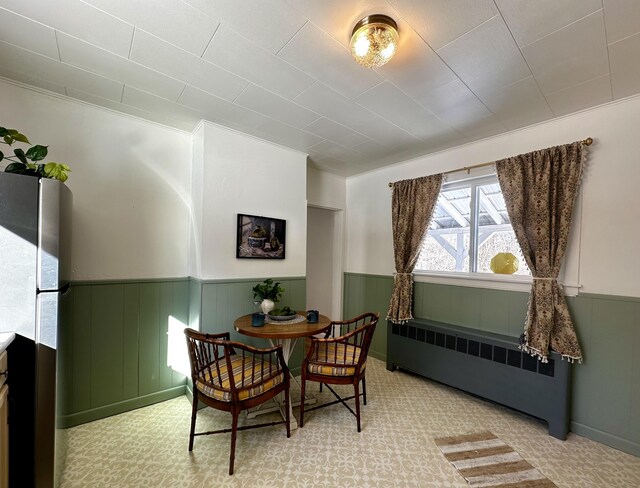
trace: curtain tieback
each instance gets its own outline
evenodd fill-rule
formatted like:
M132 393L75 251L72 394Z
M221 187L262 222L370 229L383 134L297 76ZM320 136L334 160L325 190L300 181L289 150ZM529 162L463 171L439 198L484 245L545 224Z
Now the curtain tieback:
M534 280L540 280L549 281L556 280L557 282L557 278L545 277L533 277Z
M413 274L411 273L394 273L397 275L395 276L411 275Z

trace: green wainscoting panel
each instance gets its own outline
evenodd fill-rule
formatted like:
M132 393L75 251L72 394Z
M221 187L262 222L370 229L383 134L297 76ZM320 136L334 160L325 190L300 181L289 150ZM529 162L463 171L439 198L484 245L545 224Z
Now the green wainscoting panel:
M360 314L364 309L365 288L367 284L367 279L372 279L375 277L369 276L352 274L346 273L344 279L343 318L347 319Z
M529 292L525 293L511 292L509 296L509 330L508 335L519 337L523 332L527 313L529 297Z
M414 283L414 300L423 302L423 312L426 318L438 321L442 321L451 316L452 292L453 287L447 286L439 286L427 283Z
M483 313L488 304L484 296L471 287L451 287L449 294L451 298L450 309L449 313L452 320L457 324L464 324L477 323L479 318L485 314ZM422 289L422 284L418 284L418 291ZM507 309L502 309L501 315L505 313ZM415 316L422 316L415 310ZM486 315L483 322L487 322ZM463 307L457 304L465 304Z
M71 336L72 342L70 347L63 346L71 353L71 369L73 376L72 380L71 407L67 412L76 412L91 409L91 299L92 291L90 287L82 287L77 289L72 287L70 292L72 304L71 319L66 325L71 327Z
M631 407L632 363L634 343L634 302L616 302L608 300L594 299L591 339L596 348L584 361L593 363L590 380L591 386L594 390L590 402L589 426L622 437L626 435L631 419ZM607 412L600 416L599 412ZM634 414L638 415L637 408Z
M57 365L57 392L56 399L58 412L70 412L73 399L73 362L72 354L73 332L71 324L73 309L73 294L70 292L62 295L60 303L60 316L58 346Z
M632 419L629 425L629 435L631 439L640 440L640 302L636 302L634 314L634 347L633 351L631 376L632 380L631 389L631 403L630 408Z
M89 325L91 330L91 407L94 408L118 402L123 400L124 358L123 349L124 327L124 286L115 284L95 286L92 291L91 304L91 317Z
M480 328L484 330L490 330L502 334L508 334L509 330L509 304L510 292L499 290L491 290L483 289L481 295L480 324ZM460 307L460 303L454 303L452 300L452 309Z
M124 322L123 339L123 365L125 373L123 376L123 398L126 400L136 398L139 394L139 352L140 352L138 340L139 332L138 322L140 313L139 308L139 291L140 285L136 283L128 283L123 286L124 292L124 311L123 318Z
M161 283L144 283L140 285L139 298L139 312L140 316L139 327L139 339L140 357L144 359L140 363L138 371L139 383L139 390L141 395L146 395L159 390L159 372L160 352L159 337L162 333L161 327L157 326L160 322L160 305L161 301L160 292Z
M236 318L254 312L252 288L265 278L254 278L252 279L222 280L200 281L201 291L201 301L191 300L192 307L201 307L190 312L190 316L200 316L200 330L210 333L217 333L229 331L232 339L258 347L265 347L267 341L242 335L233 330L233 323ZM280 282L285 291L278 305L282 306L286 305L298 310L306 310L306 278L273 278ZM300 343L292 355L290 361L290 366L293 372L297 374L302 357L302 344Z
M413 313L416 318L424 318L501 334L519 336L523 329L528 297L528 293L495 290L458 286L416 282L414 286ZM345 273L344 296L344 317L353 317L368 311L380 312L381 321L376 330L370 352L375 358L386 359L386 324L385 319L393 286L393 278L385 276Z
M640 456L640 298L584 294L576 297L566 297L583 351L584 362L573 367L573 377L571 427L572 431L619 449ZM527 309L528 293L418 282L414 284L414 316L516 337L522 333ZM392 288L393 277L352 273L344 273L344 316L348 317L372 310L381 312L381 317L385 317ZM373 357L386 358L386 343L376 337L371 350ZM376 331L376 336L386 333L386 323L383 319Z
M60 396L60 425L67 427L149 404L184 393L185 377L168 366L169 323L186 326L189 319L190 284L188 279L164 280L90 282L72 283L70 294L63 311L63 328L60 332ZM180 342L182 348L183 336L171 338Z
M383 360L386 358L386 343L387 339L386 326L386 319L393 283L391 278L383 276L350 274L345 274L343 317L346 319L355 317L366 312L378 312L381 316L371 344L369 354L373 357Z
M619 297L593 296L585 295L569 299L569 305L576 325L584 356L584 362L573 369L574 389L572 409L572 431L634 454L640 456L640 316L640 305L636 298L623 299Z
M194 278L190 278L189 283L189 288L188 292L189 296L188 319L188 326L200 331L200 316L202 305L202 291L203 287L201 281Z
M171 316L174 321L174 325L176 329L173 336L169 339L174 347L179 348L186 347L186 341L183 332L184 328L188 327L190 323L190 294L191 286L190 281L173 282L172 295L172 303ZM175 388L186 384L186 378L185 374L190 375L189 371L178 372L173 368L169 368L171 375L171 388Z
M593 341L593 337L591 333L592 327L592 300L586 299L582 299L578 300L577 297L567 297L567 303L572 317L576 327L583 354L585 358L582 364L576 365L572 370L573 374L572 389L572 399L583 399L588 398L591 393L589 382L594 363L588 359L593 351L590 346ZM586 425L589 421L590 402L586 401L572 401L572 411L571 416L572 422L578 422Z
M519 336L523 330L528 298L528 293L459 286L417 282L414 286L414 316L418 318L424 318L500 334L515 336Z

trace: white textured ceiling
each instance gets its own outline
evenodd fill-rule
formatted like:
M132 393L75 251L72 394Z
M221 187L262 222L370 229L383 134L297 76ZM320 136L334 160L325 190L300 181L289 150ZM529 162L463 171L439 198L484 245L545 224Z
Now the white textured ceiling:
M640 0L102 0L0 0L0 76L187 130L193 129L202 118L308 153L315 167L343 175L352 175L398 161L511 130L640 92ZM349 56L348 41L352 27L362 16L379 13L389 15L397 21L401 38L397 56L384 67L372 71L360 66Z

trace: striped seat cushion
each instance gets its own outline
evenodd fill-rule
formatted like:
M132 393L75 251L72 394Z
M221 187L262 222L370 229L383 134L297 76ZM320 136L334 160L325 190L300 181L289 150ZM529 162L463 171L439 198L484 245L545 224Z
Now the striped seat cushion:
M234 380L240 401L252 398L272 389L284 381L284 372L277 373L275 364L271 364L271 374L269 370L269 362L256 362L254 365L250 357L243 358L239 355L232 355L231 360ZM214 365L211 366L213 377L208 370L203 371L204 378L196 380L196 388L205 395L214 399L227 402L231 401L230 383L226 360L219 361L221 383ZM242 373L244 369L244 382L242 382ZM264 378L260 377L264 369Z
M359 359L361 348L351 345L346 345L342 343L329 343L328 347L321 343L318 347L316 356L312 358L308 364L307 371L311 373L330 376L353 376L356 372L356 366ZM362 365L361 369L364 370L366 362Z

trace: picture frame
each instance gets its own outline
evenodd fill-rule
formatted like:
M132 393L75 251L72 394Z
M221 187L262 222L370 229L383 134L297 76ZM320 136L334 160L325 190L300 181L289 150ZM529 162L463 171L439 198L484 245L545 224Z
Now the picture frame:
M252 215L239 213L237 216L237 232L236 259L285 259L286 249L286 220L270 217Z

